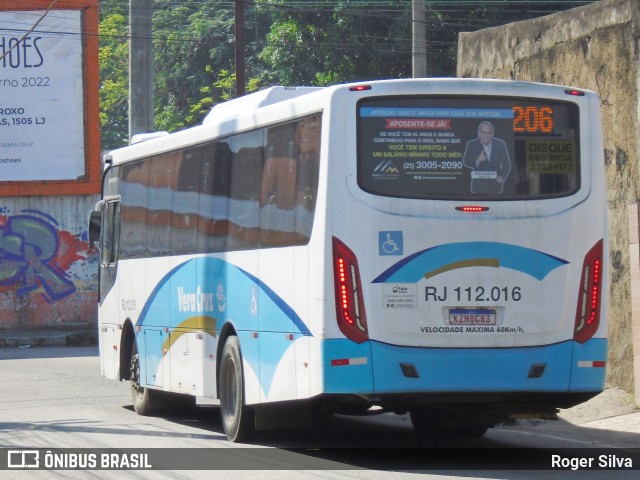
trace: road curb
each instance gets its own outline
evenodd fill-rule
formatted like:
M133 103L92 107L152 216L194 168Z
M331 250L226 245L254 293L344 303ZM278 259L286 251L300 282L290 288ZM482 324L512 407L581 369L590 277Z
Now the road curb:
M50 332L24 333L17 335L8 335L0 336L0 348L18 348L35 347L58 346L88 346L97 344L97 332L91 331L75 331L71 332Z

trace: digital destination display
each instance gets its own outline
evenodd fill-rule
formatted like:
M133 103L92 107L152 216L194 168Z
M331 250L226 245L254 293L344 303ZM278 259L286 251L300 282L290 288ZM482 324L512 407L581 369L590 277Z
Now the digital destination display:
M358 105L358 182L364 190L380 195L416 198L481 198L554 197L572 194L579 188L578 109L575 104L564 102L496 98L428 97L410 98L365 99Z

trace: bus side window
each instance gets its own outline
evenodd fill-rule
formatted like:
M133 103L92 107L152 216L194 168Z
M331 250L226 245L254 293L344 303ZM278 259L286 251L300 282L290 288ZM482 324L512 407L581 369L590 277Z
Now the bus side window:
M226 249L228 229L228 204L229 178L231 151L228 143L222 140L203 146L198 194L197 252L220 252Z
M173 254L170 241L171 235L172 210L173 206L173 191L175 187L174 170L175 157L180 153L170 152L152 158L149 178L148 201L149 215L147 221L147 247L152 255L160 256Z
M116 282L117 264L119 255L120 237L120 200L109 200L104 203L102 210L102 228L100 234L100 272L99 293L100 299L103 299Z
M286 124L268 128L266 136L265 159L261 185L261 207L272 205L281 210L290 210L294 209L297 161L296 160L295 124Z
M140 258L148 254L147 241L147 225L149 217L148 207L149 185L149 160L144 160L120 167L121 217L121 253L121 258Z
M102 215L103 221L101 233L101 263L104 267L117 263L119 246L119 235L120 201L107 201L104 205Z
M318 189L321 129L321 115L316 115L304 118L297 122L296 131L296 142L298 146L297 155L296 197L295 244L306 244L310 238Z
M263 173L261 193L260 233L261 243L267 246L284 246L306 244L310 236L318 187L320 124L320 115L315 115L290 123L270 128L267 134L266 157Z
M184 151L182 155L178 153L174 158L174 170L177 174L176 184L173 190L171 229L171 250L176 254L194 253L196 247L198 199L199 178L201 173L202 155L203 147L195 147Z
M288 123L269 128L266 132L265 159L262 175L260 202L260 243L266 246L284 246L292 244L292 237L295 218L295 209L297 163L296 159L297 147L295 140L295 123Z
M229 227L228 248L232 250L241 250L257 248L258 243L259 221L259 208L260 186L262 173L263 153L263 130L258 130L237 135L229 139L232 153L228 212Z

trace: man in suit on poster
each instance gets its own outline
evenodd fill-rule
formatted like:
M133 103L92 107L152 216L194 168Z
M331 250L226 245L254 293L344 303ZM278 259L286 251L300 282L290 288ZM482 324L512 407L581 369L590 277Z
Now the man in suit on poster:
M467 142L463 160L465 166L471 169L471 192L477 194L499 194L503 193L503 187L511 169L511 163L506 143L502 140L494 138L494 126L488 121L482 121L478 127L478 138Z

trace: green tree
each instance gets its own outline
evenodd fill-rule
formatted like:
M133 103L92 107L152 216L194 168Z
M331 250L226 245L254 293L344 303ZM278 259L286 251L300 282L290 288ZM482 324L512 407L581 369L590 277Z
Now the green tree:
M100 106L101 144L103 151L127 144L128 139L128 42L125 41L128 28L128 16L114 9L102 8L99 27L100 43L99 56L100 78L101 83L99 96Z
M411 0L262 0L254 2L246 0L245 5L247 92L271 85L325 85L350 81L409 77L411 73ZM212 106L235 96L235 63L234 2L227 0L155 0L153 10L154 92L156 129L174 131L199 123ZM464 1L426 0L427 67L429 76L455 76L457 36L460 31L470 31L542 15L588 3L580 0L550 1L518 0ZM128 18L129 2L125 0L100 0L100 110L102 149L109 149L126 145L128 133Z
M230 97L228 86L229 74L234 68L234 49L233 12L228 3L217 0L191 0L178 2L167 0L155 0L153 17L154 83L154 104L156 129L174 131L199 123L213 105ZM128 3L121 0L102 0L100 24L100 110L102 149L111 149L128 144L128 40L129 32ZM254 88L258 88L257 82L249 82Z
M201 121L204 114L216 103L223 99L221 93L214 88L219 76L233 69L234 50L233 39L234 35L233 10L227 7L219 8L220 1L187 0L179 3L169 0L156 0L153 19L154 39L154 98L157 129L174 131Z
M286 1L273 0L261 8L271 11L271 27L265 38L265 45L257 58L262 61L272 77L287 85L299 85L303 84L322 85L362 79L391 78L408 77L411 73L411 54L410 33L411 29L410 2L376 2L376 8L367 7L366 2L349 0L337 1L333 7L288 7Z

